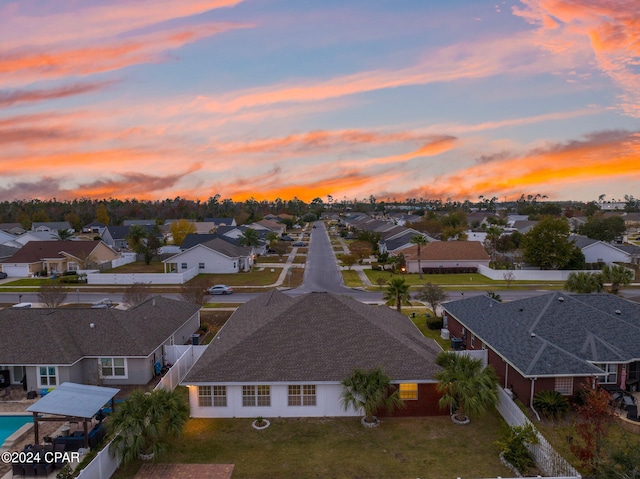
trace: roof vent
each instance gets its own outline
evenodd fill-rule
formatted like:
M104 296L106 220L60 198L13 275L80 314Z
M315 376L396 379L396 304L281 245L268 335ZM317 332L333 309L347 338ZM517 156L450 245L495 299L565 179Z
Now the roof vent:
M525 310L523 308L519 308L519 312L523 312Z
M535 336L536 338L536 334L532 332L530 335L530 337L534 338Z
M615 314L617 315L621 315L621 311L619 310L615 310Z
M559 302L564 302L564 297L560 296L558 299Z
M94 327L95 329L95 323L90 323L89 327L93 329Z

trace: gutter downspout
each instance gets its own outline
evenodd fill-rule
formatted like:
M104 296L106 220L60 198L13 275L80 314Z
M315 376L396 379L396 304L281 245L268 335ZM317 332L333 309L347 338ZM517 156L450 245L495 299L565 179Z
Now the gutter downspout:
M530 407L531 409L535 414L539 422L541 419L538 413L535 409L533 405L534 389L535 382L538 378L532 378L531 383L530 402Z
M504 388L508 388L508 375L509 365L505 360L505 377Z

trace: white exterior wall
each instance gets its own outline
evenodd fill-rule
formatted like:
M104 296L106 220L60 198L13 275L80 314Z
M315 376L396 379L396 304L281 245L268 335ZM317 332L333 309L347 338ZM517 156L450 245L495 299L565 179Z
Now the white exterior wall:
M489 260L483 261L476 260L466 261L461 260L449 261L437 261L421 260L420 266L423 268L429 267L430 268L437 268L441 267L443 268L460 267L479 268L480 266L484 266L488 267ZM418 264L417 260L408 260L406 263L407 273L419 273Z
M316 383L316 406L288 406L288 386L295 383L277 384L271 384L271 407L242 407L242 384L226 385L227 393L227 407L198 407L198 386L188 385L191 416L197 418L254 418L261 415L266 418L283 417L332 417L345 416L349 417L363 415L350 407L346 412L342 406L341 399L343 388L340 383ZM250 382L243 385L254 385Z
M240 262L240 258L230 258L200 245L196 246L174 257L168 259L167 262L174 263L177 265L178 271L183 271L182 264L187 262L187 269L196 268L200 274L220 274L235 273L239 272ZM205 269L199 269L199 263L204 263Z
M598 242L583 248L582 251L585 256L585 261L588 263L602 262L606 263L623 262L629 262L629 254L603 243Z

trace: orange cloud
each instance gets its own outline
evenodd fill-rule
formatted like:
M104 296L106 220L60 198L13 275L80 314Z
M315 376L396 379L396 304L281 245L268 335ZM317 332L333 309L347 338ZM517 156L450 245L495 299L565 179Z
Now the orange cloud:
M102 90L109 86L113 82L95 82L93 83L88 83L68 85L46 89L32 90L19 90L8 92L0 92L0 108L7 107L22 103L31 103L46 100L58 99Z

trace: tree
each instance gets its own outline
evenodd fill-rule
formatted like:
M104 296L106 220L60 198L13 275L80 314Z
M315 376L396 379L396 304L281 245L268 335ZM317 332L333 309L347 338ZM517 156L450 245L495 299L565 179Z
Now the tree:
M352 243L349 247L351 253L355 255L359 259L357 260L361 261L366 258L370 257L373 252L371 245L365 241L358 240Z
M623 448L613 451L609 456L607 463L602 464L598 472L598 478L603 479L640 479L640 449L634 444L627 443Z
M126 287L122 298L123 304L129 308L134 307L142 303L151 297L151 287L146 283L134 283Z
M96 221L101 223L105 225L109 225L110 223L110 219L108 215L106 206L104 203L100 203L96 209Z
M281 241L276 241L271 244L270 247L280 258L286 253L288 249L288 245L285 242Z
M238 240L238 244L242 246L253 247L257 247L260 243L260 236L257 230L250 228L246 228Z
M484 367L482 361L465 354L443 351L436 359L436 363L444 369L436 374L436 378L439 382L437 388L442 395L439 401L439 407L444 408L448 407L454 411L454 418L461 422L468 422L470 416L477 415L496 405L498 401L498 378L491 366Z
M67 291L65 287L57 281L49 280L39 288L38 297L39 302L44 303L49 308L57 308L63 304L67 296Z
M582 404L576 406L578 418L574 428L579 440L572 443L569 447L585 468L592 472L597 470L604 455L603 447L607 437L609 429L614 417L611 409L609 392L600 388L590 389L587 383L582 388Z
M609 292L617 295L621 286L625 286L631 283L634 278L634 273L623 266L614 264L614 265L605 264L602 269L600 274L603 282L611 284Z
M201 275L192 280L181 285L180 292L181 298L185 301L202 306L207 302L208 296L206 291L208 283L206 281Z
M496 301L497 302L502 302L501 295L493 291L488 291L487 294L488 297Z
M507 284L508 289L516 278L516 276L514 272L510 270L508 270L503 274L503 278Z
M391 391L390 379L379 366L371 371L365 371L361 369L357 369L348 377L342 380L343 391L342 396L342 405L346 411L351 405L354 409L364 411L366 423L373 424L377 422L375 415L380 409L386 409L389 413L396 409L404 407L404 403L400 398L398 389Z
M422 286L416 295L416 299L423 301L429 304L435 316L437 316L437 307L443 302L447 299L446 292L439 285L429 282Z
M157 389L150 392L134 391L127 400L122 403L108 423L110 430L116 434L110 447L110 453L119 456L125 465L138 460L141 455L152 455L156 458L166 451L170 443L181 436L185 425L189 418L189 406L177 390L170 391L162 389Z
M129 231L126 236L127 241L130 248L134 251L138 252L139 247L147 237L147 232L142 226L138 225L132 225L129 229Z
M340 259L343 265L348 267L350 271L352 267L357 261L357 257L353 254L344 254L342 255L341 255Z
M495 254L497 250L497 244L498 240L503 233L504 229L502 227L495 225L491 225L486 231L487 234L485 243L491 254L491 261L494 262L495 260Z
M626 226L624 220L621 216L615 216L604 218L593 216L587 218L587 222L579 228L579 233L593 239L609 242L614 241L618 237L622 236L626 230Z
M270 246L279 239L277 233L270 231L265 235L265 239Z
M149 265L161 246L161 243L159 237L159 231L156 225L153 230L147 239L139 244L137 248L136 252L143 255L143 259L145 264Z
M410 243L417 245L417 257L419 273L419 278L422 279L423 277L423 272L421 266L421 247L426 245L428 242L426 238L422 235L415 235L410 239Z
M74 233L70 231L71 230L64 228L62 228L57 230L56 236L58 240L63 241L68 239L74 235Z
M602 275L598 273L578 272L571 272L568 276L564 286L565 290L570 292L586 294L596 292L600 292L604 291Z
M545 217L522 237L523 256L528 263L533 265L538 266L542 269L562 269L572 261L572 256L577 248L569 238L570 234L570 227L567 219L563 217L559 218L549 217Z
M409 292L410 287L403 278L392 278L389 282L386 290L383 296L383 299L387 305L395 305L398 312L401 312L402 303L408 303L411 298Z
M196 225L193 222L186 219L180 219L171 223L169 228L172 238L173 244L177 245L181 245L184 240L188 234L195 234L197 231Z

